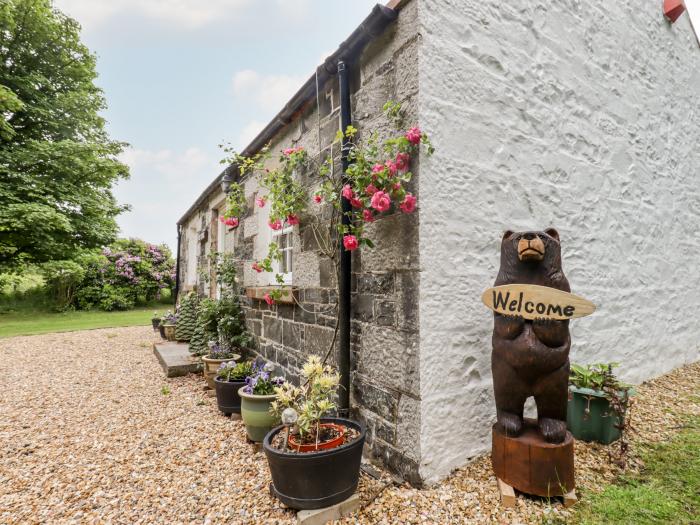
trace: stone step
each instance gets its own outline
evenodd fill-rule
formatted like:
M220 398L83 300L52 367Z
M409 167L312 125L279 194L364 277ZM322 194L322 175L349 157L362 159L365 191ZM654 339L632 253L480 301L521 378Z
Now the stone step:
M154 342L153 346L153 350L167 377L177 377L186 375L190 373L198 373L202 371L200 359L189 354L189 345L186 343L164 341L162 342Z

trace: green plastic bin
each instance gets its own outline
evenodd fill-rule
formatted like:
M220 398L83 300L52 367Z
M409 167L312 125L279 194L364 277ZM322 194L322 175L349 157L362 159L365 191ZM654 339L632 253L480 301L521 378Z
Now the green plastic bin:
M579 388L570 386L567 413L567 427L571 432L575 439L586 441L594 441L605 444L611 443L620 438L620 431L616 426L619 422L619 417L611 412L610 405L603 392L586 388ZM588 407L590 411L588 415L584 414ZM628 394L634 394L631 389Z

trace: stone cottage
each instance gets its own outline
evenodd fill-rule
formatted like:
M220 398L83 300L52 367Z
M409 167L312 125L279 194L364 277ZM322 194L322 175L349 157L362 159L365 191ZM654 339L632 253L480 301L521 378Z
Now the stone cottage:
M623 379L638 382L700 358L698 328L692 314L699 306L700 214L700 49L686 15L672 25L663 17L661 0L631 4L601 1L396 0L374 8L357 30L325 61L243 153L251 156L269 142L273 151L302 145L314 158L340 157L334 138L342 123L339 62L348 70L352 124L361 131L387 132L389 124L381 109L387 99L402 103L406 121L430 132L437 154L413 162L412 190L419 196L416 214L392 214L372 224L376 248L357 250L352 256L350 355L352 413L368 427L368 454L415 484L434 482L488 447L494 417L490 369L491 313L480 303L480 295L495 279L502 231L556 226L561 235L565 270L574 292L598 304L595 315L572 322L573 362L618 361ZM334 339L337 297L335 267L322 257L308 223L319 219L310 213L299 225L275 233L267 227L267 209L253 206L261 191L254 177L241 177L231 167L215 178L178 222L178 288L216 296L207 256L214 252L233 253L238 264L241 295L250 329L256 336L256 352L279 365L294 380L307 354L325 354ZM285 249L279 267L296 300L270 307L259 298L275 283L271 274L254 272L250 265L264 256L273 234ZM234 230L217 221L225 206L221 177L232 173L244 186L250 212ZM310 174L299 174L311 193L315 182Z

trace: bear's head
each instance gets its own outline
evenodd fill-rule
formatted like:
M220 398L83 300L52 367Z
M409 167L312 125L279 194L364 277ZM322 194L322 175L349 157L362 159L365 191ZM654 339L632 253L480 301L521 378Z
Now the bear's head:
M514 232L509 230L504 233L501 244L501 265L496 285L509 284L536 284L569 291L569 286L563 274L561 259L561 251L559 235L556 229L550 228L543 231L536 231Z

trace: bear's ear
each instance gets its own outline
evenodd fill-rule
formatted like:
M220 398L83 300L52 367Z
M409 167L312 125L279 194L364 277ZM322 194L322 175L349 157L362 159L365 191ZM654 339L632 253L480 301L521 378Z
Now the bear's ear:
M546 234L558 241L560 241L559 234L557 230L553 228L549 228L545 230L545 232Z
M514 232L511 230L506 230L503 235L502 240L503 241L507 240Z

